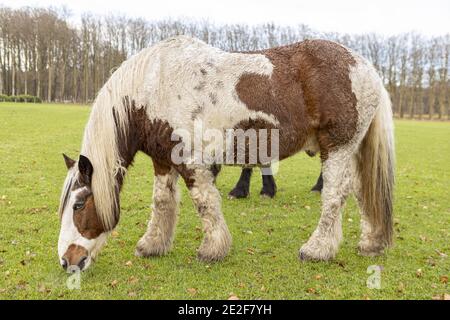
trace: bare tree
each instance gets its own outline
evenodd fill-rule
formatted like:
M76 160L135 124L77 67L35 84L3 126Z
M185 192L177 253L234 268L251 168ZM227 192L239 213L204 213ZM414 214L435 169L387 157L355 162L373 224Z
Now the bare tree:
M269 23L251 26L242 24L216 25L207 21L174 20L168 19L155 21L117 16L102 17L86 14L82 16L80 25L71 25L68 21L69 15L65 9L26 8L17 10L0 7L0 93L13 95L30 93L50 101L92 101L96 93L119 65L131 55L150 45L169 37L182 34L191 35L222 49L230 51L242 51L257 50L312 38L323 38L339 42L360 53L371 61L379 72L392 98L394 112L400 116L420 117L426 113L430 119L437 113L440 118L450 113L448 71L449 67L450 35L438 37L426 37L412 33L386 37L375 34L356 34L320 33L303 24L293 27Z

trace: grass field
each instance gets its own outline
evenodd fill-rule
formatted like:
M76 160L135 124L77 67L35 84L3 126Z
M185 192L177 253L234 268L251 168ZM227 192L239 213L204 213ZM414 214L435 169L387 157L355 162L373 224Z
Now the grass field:
M59 224L57 209L61 188L66 172L61 152L77 157L89 109L84 106L16 104L0 103L0 299L93 299L226 299L232 295L245 299L435 299L449 297L450 249L450 122L396 121L397 167L397 182L395 208L395 245L384 257L370 258L358 256L356 251L359 235L359 216L353 199L349 200L344 213L344 239L336 260L325 263L301 263L297 258L298 250L316 226L319 216L320 197L309 191L320 170L318 159L300 154L281 163L277 179L279 190L275 200L259 199L261 180L258 174L253 176L250 199L227 201L226 196L240 174L239 168L224 167L217 183L223 198L223 210L233 237L233 248L224 262L213 264L198 263L195 256L202 237L201 224L183 184L181 208L173 250L165 257L147 259L134 257L135 244L144 232L149 215L153 179L150 159L139 153L133 168L129 171L121 199L122 209L121 221L95 265L81 275L81 290L69 290L66 285L67 276L58 264L57 247ZM381 265L381 289L369 289L366 284L370 265Z

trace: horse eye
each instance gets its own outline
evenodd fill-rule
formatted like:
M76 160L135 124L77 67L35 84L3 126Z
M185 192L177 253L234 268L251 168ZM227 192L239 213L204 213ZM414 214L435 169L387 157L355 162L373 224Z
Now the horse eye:
M73 206L73 210L76 211L82 209L84 206L84 202L76 202Z

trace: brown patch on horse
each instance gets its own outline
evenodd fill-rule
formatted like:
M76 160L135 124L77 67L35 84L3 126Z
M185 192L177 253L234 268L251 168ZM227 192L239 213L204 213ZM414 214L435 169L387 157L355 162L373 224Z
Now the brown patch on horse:
M135 155L139 150L151 157L154 165L155 174L160 175L164 175L168 173L171 167L175 167L185 180L186 184L188 188L192 187L193 182L189 177L193 176L192 170L186 168L185 164L175 165L171 159L171 154L173 149L181 140L172 140L173 129L168 122L158 119L150 120L146 112L145 106L137 107L134 100L130 100L127 96L123 98L130 124L126 135L119 133L118 138L119 152L123 161L122 166L127 167L132 164ZM118 175L118 191L121 187L123 182L123 176Z
M274 67L271 78L255 74L244 74L235 87L240 100L246 104L249 109L274 115L280 123L280 159L285 158L299 151L305 143L308 136L312 134L317 136L321 150L322 158L326 159L328 152L341 145L348 143L352 138L356 130L358 114L356 107L356 98L352 91L351 82L349 75L351 66L357 63L347 49L336 43L324 40L307 40L296 44L248 53L264 54L272 63Z
M271 148L272 129L279 130L274 124L258 118L256 119L250 119L242 121L235 125L234 130L242 129L245 132L250 132L249 129L254 130L256 134L255 146L251 146L249 138L245 136L245 141L240 142L237 135L239 131L234 131L234 148L233 153L234 157L233 161L237 164L243 164L238 162L238 147L241 147L241 152L244 152L245 165L262 165L267 164L267 159L261 159L260 150L262 145L266 148L264 156L270 157L273 156ZM255 148L256 152L256 159L251 159L251 148ZM242 146L244 146L245 150L242 150ZM259 130L266 131L263 133Z
M74 223L79 233L84 237L88 239L94 239L98 237L101 233L105 232L102 224L98 217L95 206L94 198L91 193L85 200L85 204L83 208L79 210L74 211L73 216Z

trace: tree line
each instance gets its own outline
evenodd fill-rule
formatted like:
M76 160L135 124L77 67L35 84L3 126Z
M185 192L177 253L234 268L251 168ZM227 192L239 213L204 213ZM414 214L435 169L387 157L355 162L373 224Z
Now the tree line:
M270 23L253 26L238 24L217 25L207 21L195 21L165 20L151 21L114 15L103 17L86 14L82 16L80 23L70 24L68 12L64 9L42 8L29 8L15 9L0 7L0 95L31 95L50 102L90 102L114 70L126 59L142 49L170 36L185 34L199 38L212 45L230 51L240 51L257 50L314 38L324 38L339 42L362 54L375 65L391 95L395 114L400 117L435 118L450 118L450 85L449 76L450 35L427 37L413 32L386 37L376 34L346 34L318 32L305 25L292 26L280 26Z

